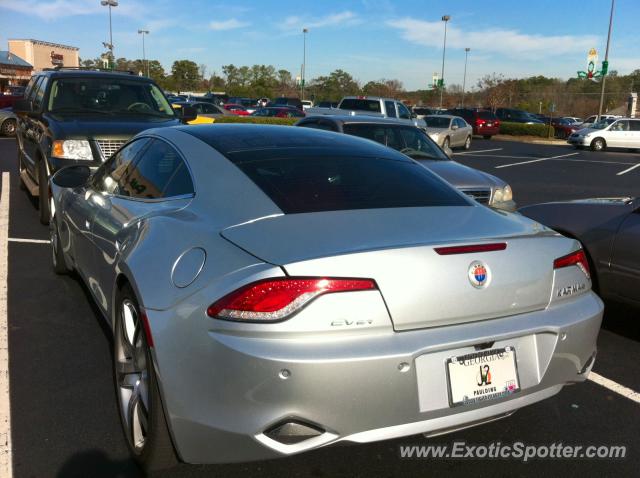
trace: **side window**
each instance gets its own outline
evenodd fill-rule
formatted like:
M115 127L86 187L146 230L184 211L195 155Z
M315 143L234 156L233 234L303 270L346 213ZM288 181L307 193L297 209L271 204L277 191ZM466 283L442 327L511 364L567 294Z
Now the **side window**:
M388 117L392 118L396 118L397 116L395 107L395 103L392 101L385 101L385 107L387 114Z
M37 85L34 96L33 101L33 110L39 110L42 106L45 93L48 82L48 77L43 76L41 81Z
M125 184L124 181L130 165L135 158L148 142L148 138L140 138L126 145L110 158L94 176L93 183L94 189L112 194L121 195L129 195L124 188Z
M42 78L38 76L32 76L26 88L25 87L24 99L30 99L31 95L34 90L34 89L36 82Z
M151 144L140 156L125 178L125 192L132 197L142 199L158 199L193 194L194 190L191 176L186 165L175 149L164 141L154 139Z
M456 118L455 120L455 124L457 124L459 128L465 128L467 125L465 121L459 118Z
M215 106L214 106L210 104L204 104L204 103L200 105L201 107L202 113L207 114L213 114L217 113Z
M405 148L404 143L398 128L386 128L386 133L387 141L386 145L391 148L399 151Z
M613 124L610 129L612 131L628 131L629 129L629 122L625 120L621 120L623 121L618 121Z
M40 77L36 77L35 80L28 93L28 96L25 96L25 98L31 101L34 101L40 84L42 82L43 78L41 75Z
M401 103L397 103L398 110L398 114L399 118L404 119L410 119L411 115L408 109Z
M630 128L628 128L632 131L639 131L640 133L640 121L638 120L633 120L629 122L630 124Z

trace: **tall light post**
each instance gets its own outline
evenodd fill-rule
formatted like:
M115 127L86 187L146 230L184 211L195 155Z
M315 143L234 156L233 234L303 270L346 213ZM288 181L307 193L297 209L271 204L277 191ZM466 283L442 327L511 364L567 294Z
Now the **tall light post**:
M303 28L303 63L301 75L301 99L304 100L305 86L306 64L306 36L308 32L308 28Z
M142 35L143 56L143 67L145 68L146 72L146 76L149 77L149 66L147 60L146 62L145 41L145 35L151 33L147 30L139 29L137 33Z
M441 87L440 92L440 108L442 108L443 104L444 79L445 54L446 50L446 42L447 24L450 19L450 15L445 15L440 19L445 23L444 30L443 56L442 59L442 66L440 82L443 83L439 86Z
M602 79L600 101L599 105L598 120L599 122L603 107L605 90L605 82L608 71L608 58L613 18L615 4L615 0L612 0L611 5L610 17L609 22L608 34L606 46L605 59L603 63L603 70L605 67L607 71L603 72Z
M464 107L464 101L466 85L466 78L467 68L468 54L470 50L471 49L467 47L466 49L465 47L465 63L463 81L462 96L461 103L461 107Z
M114 63L115 58L113 53L114 47L113 48L112 27L112 18L111 11L112 7L118 7L118 0L101 0L101 6L108 6L109 10L109 33L110 35L109 46L108 46L111 54L111 58L110 60L111 64L111 68L113 69Z

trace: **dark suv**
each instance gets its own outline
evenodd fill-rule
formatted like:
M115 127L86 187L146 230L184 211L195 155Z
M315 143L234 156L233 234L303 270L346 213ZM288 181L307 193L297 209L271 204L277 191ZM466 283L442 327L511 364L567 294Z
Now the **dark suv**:
M507 108L496 108L496 114L502 121L513 122L528 124L544 124L544 122L540 120L530 113L522 110Z
M39 199L40 221L47 225L52 212L49 189L49 178L59 169L72 164L85 164L95 169L134 135L145 129L172 126L194 119L196 115L190 108L181 108L181 118L174 112L160 88L149 78L137 76L132 73L74 69L44 70L32 77L23 99L15 103L14 110L17 115L17 152L21 186Z
M447 110L446 114L462 117L467 123L473 127L473 134L482 136L486 139L489 139L494 135L500 134L500 121L496 115L492 112L490 110L477 108L456 108Z

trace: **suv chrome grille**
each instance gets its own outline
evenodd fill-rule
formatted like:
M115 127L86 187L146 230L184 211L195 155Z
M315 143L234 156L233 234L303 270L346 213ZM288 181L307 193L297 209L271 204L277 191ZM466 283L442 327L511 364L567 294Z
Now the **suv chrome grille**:
M489 204L491 196L491 189L461 189L460 191L478 202L482 204Z
M123 145L125 144L126 140L99 139L97 139L96 142L98 144L102 157L103 161L107 159L114 153Z

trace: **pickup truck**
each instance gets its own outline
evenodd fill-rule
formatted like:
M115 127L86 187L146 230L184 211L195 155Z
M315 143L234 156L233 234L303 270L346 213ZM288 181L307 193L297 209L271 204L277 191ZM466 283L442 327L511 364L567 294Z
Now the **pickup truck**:
M337 108L322 108L318 107L305 109L306 116L315 115L363 115L394 119L402 123L411 124L423 129L427 126L423 119L418 119L402 102L389 98L369 96L346 96L340 102Z

